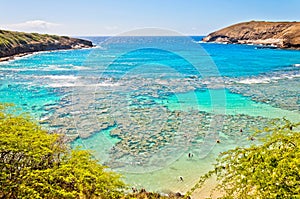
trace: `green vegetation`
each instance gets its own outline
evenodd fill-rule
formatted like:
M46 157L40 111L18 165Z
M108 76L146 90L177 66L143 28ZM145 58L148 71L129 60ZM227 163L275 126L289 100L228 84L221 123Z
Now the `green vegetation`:
M300 123L296 124L292 124L288 121L284 120L284 124L277 125L282 122L277 120L271 127L256 133L255 136L260 136L262 140L262 143L245 148L238 148L221 153L214 170L201 177L199 181L188 195L202 186L205 181L213 175L216 175L218 179L218 184L217 188L225 193L224 198L300 198L300 134L299 129Z
M123 199L176 199L183 198L184 196L180 194L176 194L172 193L168 194L168 196L163 196L158 193L146 192L140 191L142 192L137 193L133 193L124 195L122 198Z
M33 33L29 33L10 31L0 30L0 46L10 47L18 45L33 43L38 43L42 42L46 43L53 42L60 40L61 37L54 35L43 34ZM68 39L69 39L69 37L63 37L61 38Z
M71 150L63 143L63 137L57 134L49 134L35 123L25 116L14 116L4 111L5 106L0 105L0 158L0 198L118 198L122 196L125 185L120 179L120 176L108 170L103 166L97 163L97 161L92 159L91 155L88 151L80 150Z

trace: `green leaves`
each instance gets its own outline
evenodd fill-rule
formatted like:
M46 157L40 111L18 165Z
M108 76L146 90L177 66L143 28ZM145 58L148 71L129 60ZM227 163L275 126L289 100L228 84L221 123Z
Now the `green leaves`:
M105 198L116 198L122 196L125 185L120 179L120 176L112 172L106 170L104 166L100 165L97 161L92 159L90 152L81 150L69 150L62 141L62 136L55 134L49 134L38 125L24 116L14 116L1 111L0 117L0 198L92 198L96 197ZM0 106L3 111L6 108Z
M219 158L215 167L216 174L220 182L217 187L225 192L224 198L300 198L300 134L299 129L300 123L296 124L292 124L288 121L284 119L283 125L276 125L276 123L272 126L256 133L257 136L262 136L263 140L261 144L252 146L247 148L237 148L220 154ZM194 187L201 187L205 180L211 177L215 173L209 172L208 174L200 178L199 183Z

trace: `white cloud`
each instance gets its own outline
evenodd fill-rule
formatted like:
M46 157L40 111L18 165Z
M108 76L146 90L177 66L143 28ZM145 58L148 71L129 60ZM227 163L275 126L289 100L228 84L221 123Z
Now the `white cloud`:
M13 24L1 25L1 28L5 29L19 31L32 32L47 33L52 32L61 24L59 24L48 22L41 20L30 20L32 21L28 21L21 23Z

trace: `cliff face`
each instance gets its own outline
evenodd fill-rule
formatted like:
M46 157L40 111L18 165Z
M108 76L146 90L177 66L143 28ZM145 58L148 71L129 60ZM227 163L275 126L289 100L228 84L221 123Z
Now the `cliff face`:
M283 48L300 49L300 22L274 22L254 21L236 24L209 34L207 37L203 38L203 41L208 42L222 42L229 43L252 44L256 44L271 45L275 46L279 48Z
M64 36L49 35L45 34L29 33L18 32L10 31L0 30L0 58L13 56L15 55L34 52L41 51L55 50L66 49L73 49L80 48L93 47L92 42L85 40L72 38Z

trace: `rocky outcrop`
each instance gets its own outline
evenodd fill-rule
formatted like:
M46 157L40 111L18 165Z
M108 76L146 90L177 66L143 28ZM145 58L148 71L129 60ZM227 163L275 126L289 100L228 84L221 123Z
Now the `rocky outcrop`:
M275 22L255 21L251 21L233 25L222 29L215 32L211 33L202 40L208 42L234 43L245 44L256 44L269 45L274 46L279 48L300 49L300 22Z
M92 42L86 40L80 39L71 38L66 36L60 36L43 34L18 32L10 31L0 30L0 60L7 60L14 56L17 56L40 51L48 51L53 50L70 49L87 48L93 46Z

